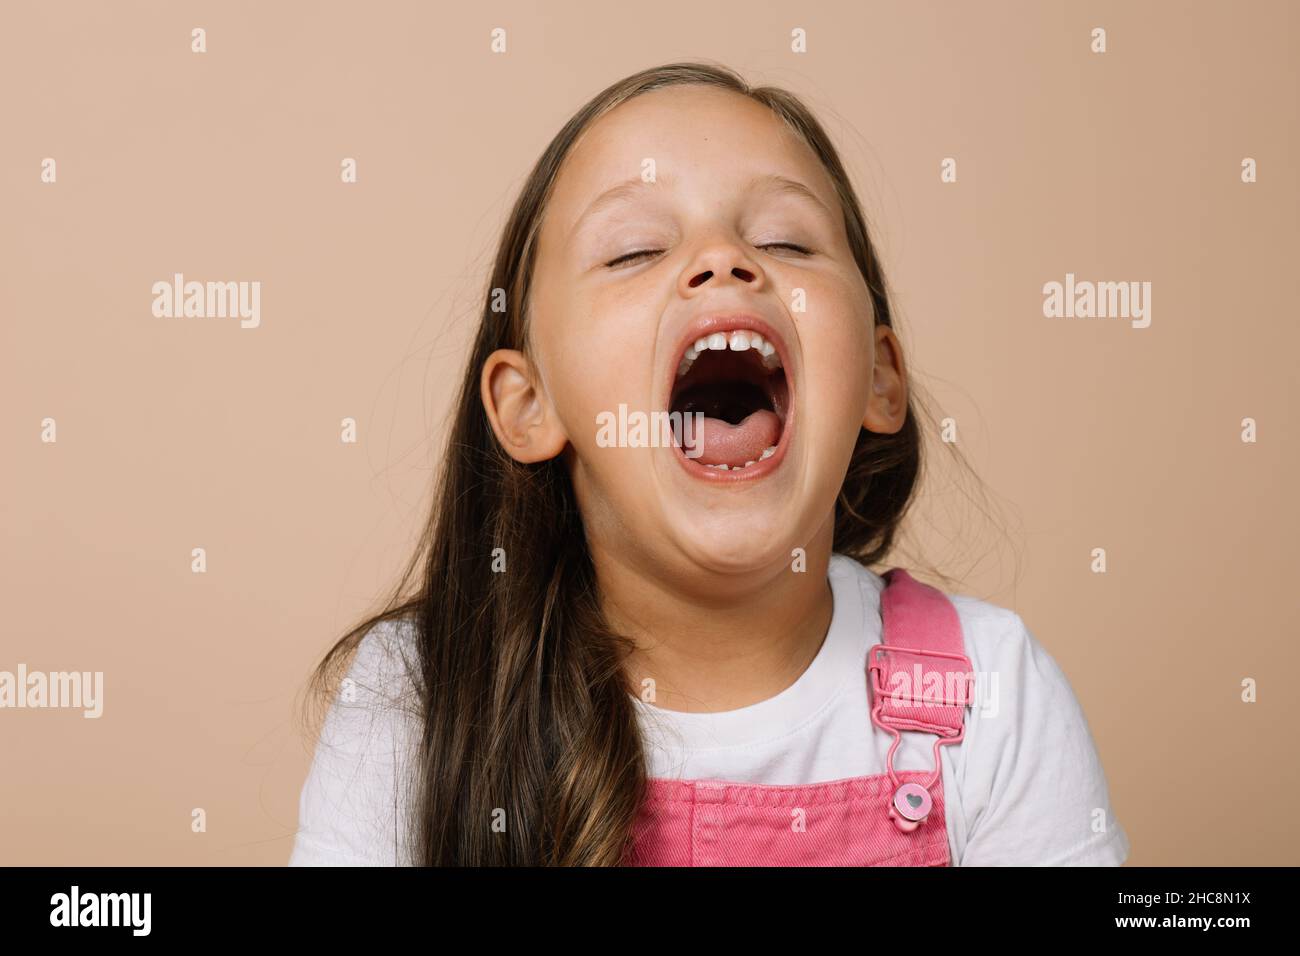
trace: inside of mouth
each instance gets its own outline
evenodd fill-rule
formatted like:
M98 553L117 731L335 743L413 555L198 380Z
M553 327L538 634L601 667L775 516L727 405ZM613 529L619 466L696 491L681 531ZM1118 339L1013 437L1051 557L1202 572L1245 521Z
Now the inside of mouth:
M704 413L703 427L696 437L703 446L698 455L687 449L687 457L702 465L740 469L769 457L779 442L786 418L788 392L784 370L765 366L758 351L751 349L737 351L727 350L702 351L687 371L677 379L671 396L670 411L686 415Z

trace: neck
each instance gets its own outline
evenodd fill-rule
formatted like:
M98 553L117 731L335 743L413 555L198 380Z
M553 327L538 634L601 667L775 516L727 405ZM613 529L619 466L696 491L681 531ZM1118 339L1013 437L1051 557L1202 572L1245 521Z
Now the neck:
M773 697L792 685L807 669L822 646L831 621L833 601L827 575L833 531L833 516L806 549L806 565L803 571L792 571L792 558L774 567L741 575L699 574L689 581L665 580L638 564L621 548L591 547L606 620L616 632L631 638L636 646L624 662L632 693L659 708L687 712L718 712L742 708Z

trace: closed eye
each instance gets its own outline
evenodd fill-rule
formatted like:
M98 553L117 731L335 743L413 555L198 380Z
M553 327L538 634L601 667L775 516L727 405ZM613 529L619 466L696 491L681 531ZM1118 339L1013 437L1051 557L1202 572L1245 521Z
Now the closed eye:
M635 261L643 257L664 251L656 249L649 249L631 252L617 258L605 264L609 268L626 262ZM785 242L774 242L765 244L757 247L762 249L781 248L786 248L803 255L812 255L811 250L797 244Z

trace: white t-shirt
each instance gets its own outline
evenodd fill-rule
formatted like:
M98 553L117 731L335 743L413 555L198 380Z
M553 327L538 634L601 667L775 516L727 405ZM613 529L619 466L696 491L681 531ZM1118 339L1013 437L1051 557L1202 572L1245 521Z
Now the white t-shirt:
M1015 613L968 596L950 595L962 626L966 653L976 674L976 705L966 712L966 735L960 743L940 748L948 841L953 865L1119 865L1129 856L1129 839L1111 809L1107 784L1085 716L1064 674ZM870 721L866 661L869 648L881 641L880 594L886 584L880 576L847 556L832 555L828 572L835 606L826 638L809 668L786 690L757 704L722 713L673 713L633 698L645 741L648 773L654 777L709 778L761 784L806 784L886 772L885 758L893 737ZM365 636L350 671L353 701L337 699L329 712L300 801L299 829L289 865L391 865L408 863L397 831L406 825L405 771L417 740L416 722L400 706L405 689L402 654L410 655L413 628L386 622ZM932 769L935 734L904 731L894 761L895 770Z

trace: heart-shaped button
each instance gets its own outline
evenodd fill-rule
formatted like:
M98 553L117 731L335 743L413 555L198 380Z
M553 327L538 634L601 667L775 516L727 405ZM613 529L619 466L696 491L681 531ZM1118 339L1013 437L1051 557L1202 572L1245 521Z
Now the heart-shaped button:
M902 819L916 823L925 820L933 807L931 796L924 787L916 783L904 783L895 791L892 802L893 812L899 815Z

